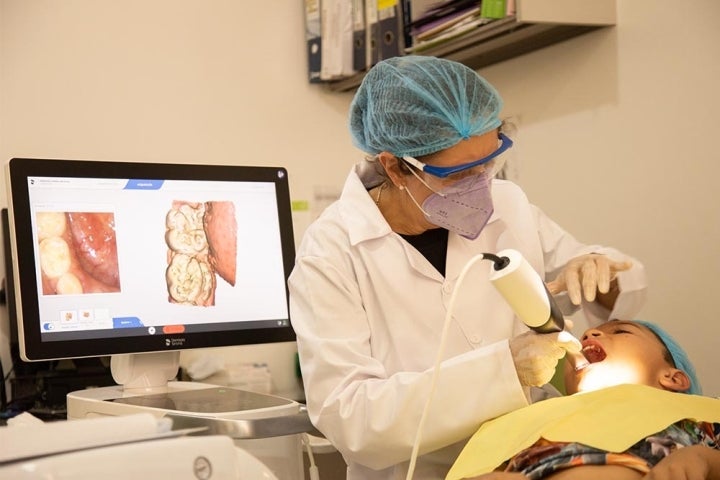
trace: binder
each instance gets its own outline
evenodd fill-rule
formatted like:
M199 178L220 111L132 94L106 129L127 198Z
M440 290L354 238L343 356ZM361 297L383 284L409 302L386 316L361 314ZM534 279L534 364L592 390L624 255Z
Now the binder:
M353 69L356 71L361 71L366 69L366 35L365 8L365 0L352 0L353 26Z
M459 25L465 24L472 20L472 18L480 16L480 7L478 6L463 10L458 11L432 22L427 23L412 31L416 40L421 41L430 38Z
M321 74L322 56L321 35L320 0L305 0L306 46L307 44L308 72L308 78L310 83L321 83Z
M321 44L321 65L320 76L321 80L326 81L332 80L340 76L340 60L338 50L338 31L340 27L338 24L337 11L339 4L339 0L319 0L320 4Z
M321 80L326 81L339 79L353 74L353 35L352 0L321 0L321 54L322 58L320 76Z
M380 57L379 53L380 27L378 23L378 0L365 0L365 7L366 39L365 46L366 44L366 69L368 69L377 63Z
M339 10L339 21L340 25L339 34L340 44L339 49L341 70L340 73L341 77L346 77L351 76L358 72L354 67L354 2L357 0L340 0L341 6Z
M379 31L379 60L383 60L389 58L399 56L404 49L404 30L402 26L402 14L400 5L398 0L377 0L378 3L377 8Z
M413 7L412 6L412 0L400 0L400 6L402 22L403 44L405 49L409 48L412 44L412 36L411 32L412 18Z

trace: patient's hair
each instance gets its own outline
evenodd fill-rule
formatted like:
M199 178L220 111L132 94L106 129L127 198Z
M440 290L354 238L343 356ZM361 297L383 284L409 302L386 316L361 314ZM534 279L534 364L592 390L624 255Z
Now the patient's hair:
M651 331L665 347L665 360L674 367L686 373L690 381L690 387L685 393L701 395L702 389L696 374L694 367L687 354L673 338L665 331L657 325L649 322L638 320L633 321L642 325Z

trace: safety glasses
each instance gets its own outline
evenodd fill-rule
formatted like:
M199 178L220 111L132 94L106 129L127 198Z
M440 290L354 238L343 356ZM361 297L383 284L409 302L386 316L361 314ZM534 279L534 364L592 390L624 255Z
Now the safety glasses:
M446 167L441 167L432 165L428 165L420 161L413 157L402 157L403 160L409 164L424 172L440 178L446 178L451 175L488 163L510 148L513 144L512 139L499 132L498 137L500 144L497 150L486 157L464 164Z

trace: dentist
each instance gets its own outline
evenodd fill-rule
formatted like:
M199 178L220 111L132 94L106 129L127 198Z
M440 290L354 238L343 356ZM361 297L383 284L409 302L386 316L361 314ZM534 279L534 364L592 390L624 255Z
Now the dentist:
M312 421L342 454L348 466L347 479L405 479L418 425L427 398L444 320L460 271L475 254L517 249L546 281L551 292L565 298L566 314L580 306L593 326L610 318L633 318L643 304L646 285L643 267L639 262L609 247L582 244L531 204L517 184L495 178L513 141L505 134L499 115L503 103L497 91L476 72L456 62L425 56L404 56L381 61L367 73L350 106L350 130L354 143L368 156L350 171L339 200L326 209L307 231L298 250L295 267L289 279L291 317L296 334L308 409ZM437 385L424 431L414 479L442 479L470 435L484 421L528 404L536 398L532 389L548 383L565 351L578 351L578 342L563 343L556 334L537 335L520 322L488 280L492 262L480 262L468 273L458 293Z

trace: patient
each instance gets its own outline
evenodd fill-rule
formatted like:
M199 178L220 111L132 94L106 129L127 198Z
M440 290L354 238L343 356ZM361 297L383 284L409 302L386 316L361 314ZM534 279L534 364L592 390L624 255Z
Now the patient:
M720 400L701 396L700 386L687 355L671 337L656 325L639 321L611 321L585 332L582 338L583 353L591 365L577 372L568 362L565 368L565 387L570 396L550 399L507 414L483 424L468 443L448 474L447 479L473 478L478 480L567 479L595 480L668 479L707 480L720 479Z

